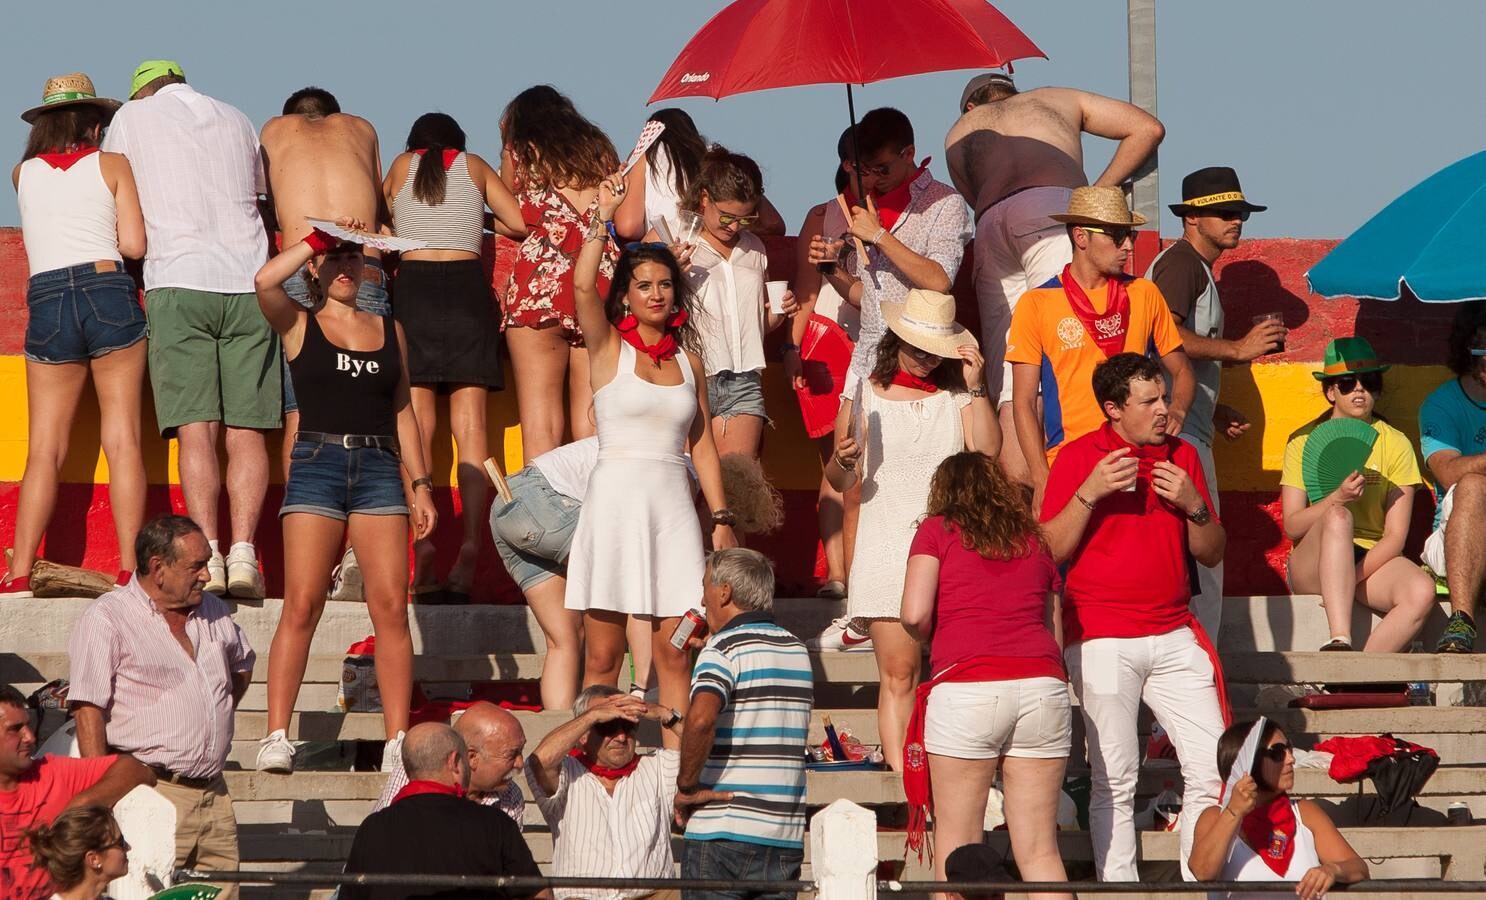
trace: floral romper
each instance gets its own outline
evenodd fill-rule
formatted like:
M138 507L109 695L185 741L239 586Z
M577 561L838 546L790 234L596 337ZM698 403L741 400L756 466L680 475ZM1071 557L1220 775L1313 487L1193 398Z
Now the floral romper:
M575 261L597 209L597 199L580 213L559 190L541 187L520 190L518 197L528 234L518 249L510 280L504 295L502 330L511 327L545 328L556 325L571 346L582 346L583 340L576 318L573 276ZM619 254L612 241L607 241L600 263L597 289L601 298L606 296Z

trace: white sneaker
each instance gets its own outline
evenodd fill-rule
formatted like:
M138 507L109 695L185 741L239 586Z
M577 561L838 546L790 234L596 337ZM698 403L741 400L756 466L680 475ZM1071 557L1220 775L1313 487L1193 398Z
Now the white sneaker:
M255 555L249 550L232 549L226 557L227 580L226 589L229 595L238 598L260 600L264 598L265 592L264 582Z
M296 752L294 745L287 738L285 730L281 729L272 732L259 742L260 746L255 766L258 771L290 774L293 770L293 758Z
M392 773L397 762L400 758L401 749L406 732L399 731L394 739L385 742L380 771L387 774Z
M208 581L204 587L204 591L222 597L226 595L227 589L227 579L226 564L224 558L220 552L213 552L207 566L209 576Z
M818 651L871 651L871 635L859 631L850 617L842 617L835 620L816 637L806 641L806 649Z
M344 553L339 564L334 571L329 600L341 602L364 602L364 589L362 575L354 551L348 547Z

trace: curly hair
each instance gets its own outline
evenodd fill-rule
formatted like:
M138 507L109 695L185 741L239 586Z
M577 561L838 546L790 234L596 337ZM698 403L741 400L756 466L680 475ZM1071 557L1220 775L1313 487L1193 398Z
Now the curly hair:
M890 384L899 371L898 354L901 349L911 346L894 332L889 329L878 344L875 364L870 376L872 381L884 387ZM941 389L959 392L967 390L961 367L957 365L958 357L946 357L930 374L928 380Z
M674 255L663 245L656 243L627 245L616 263L605 304L606 318L616 325L625 314L625 298L638 266L648 262L660 263L668 268L673 285L675 306L687 312L687 321L678 327L666 329L674 333L678 346L695 355L702 355L701 335L696 322L690 285Z
M773 533L781 527L784 517L782 496L767 478L759 461L746 453L730 453L721 456L719 461L726 505L737 517L736 532L746 535Z
M1045 540L1036 519L1021 492L1005 475L995 461L978 452L964 451L948 457L937 468L931 480L926 517L939 516L958 530L963 547L987 559L1008 560L1027 556L1037 547L1045 547Z
M509 102L501 117L502 138L520 167L524 180L532 187L567 187L582 189L594 187L619 168L620 163L614 146L604 132L580 114L572 102L550 85L539 85L524 90Z
M1473 347L1486 346L1486 301L1480 300L1461 305L1457 310L1448 340L1447 366L1458 376L1468 375L1476 367L1478 357L1474 357L1470 352Z
M713 145L704 156L696 176L690 183L679 205L683 209L700 212L701 194L705 191L712 202L735 202L747 204L757 204L763 196L763 176L757 163L749 157L731 152L720 145Z

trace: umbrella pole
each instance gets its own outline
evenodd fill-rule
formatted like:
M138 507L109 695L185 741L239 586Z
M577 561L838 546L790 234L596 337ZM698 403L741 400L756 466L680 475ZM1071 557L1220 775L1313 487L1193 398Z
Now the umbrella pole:
M854 102L852 86L848 81L846 85L850 123L851 144L853 161L853 169L859 202L865 203L865 193L862 187L861 176L861 162L860 151L857 136L857 122L854 109Z

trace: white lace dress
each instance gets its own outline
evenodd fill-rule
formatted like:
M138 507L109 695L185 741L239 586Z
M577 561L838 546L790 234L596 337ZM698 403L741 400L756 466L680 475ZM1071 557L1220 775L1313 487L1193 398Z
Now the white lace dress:
M961 410L972 401L968 393L941 391L916 400L892 400L881 397L868 381L863 381L857 396L858 441L863 443L863 456L857 464L863 480L859 521L849 580L847 614L856 619L899 618L909 548L919 521L925 515L929 488L935 470L944 459L965 449Z

